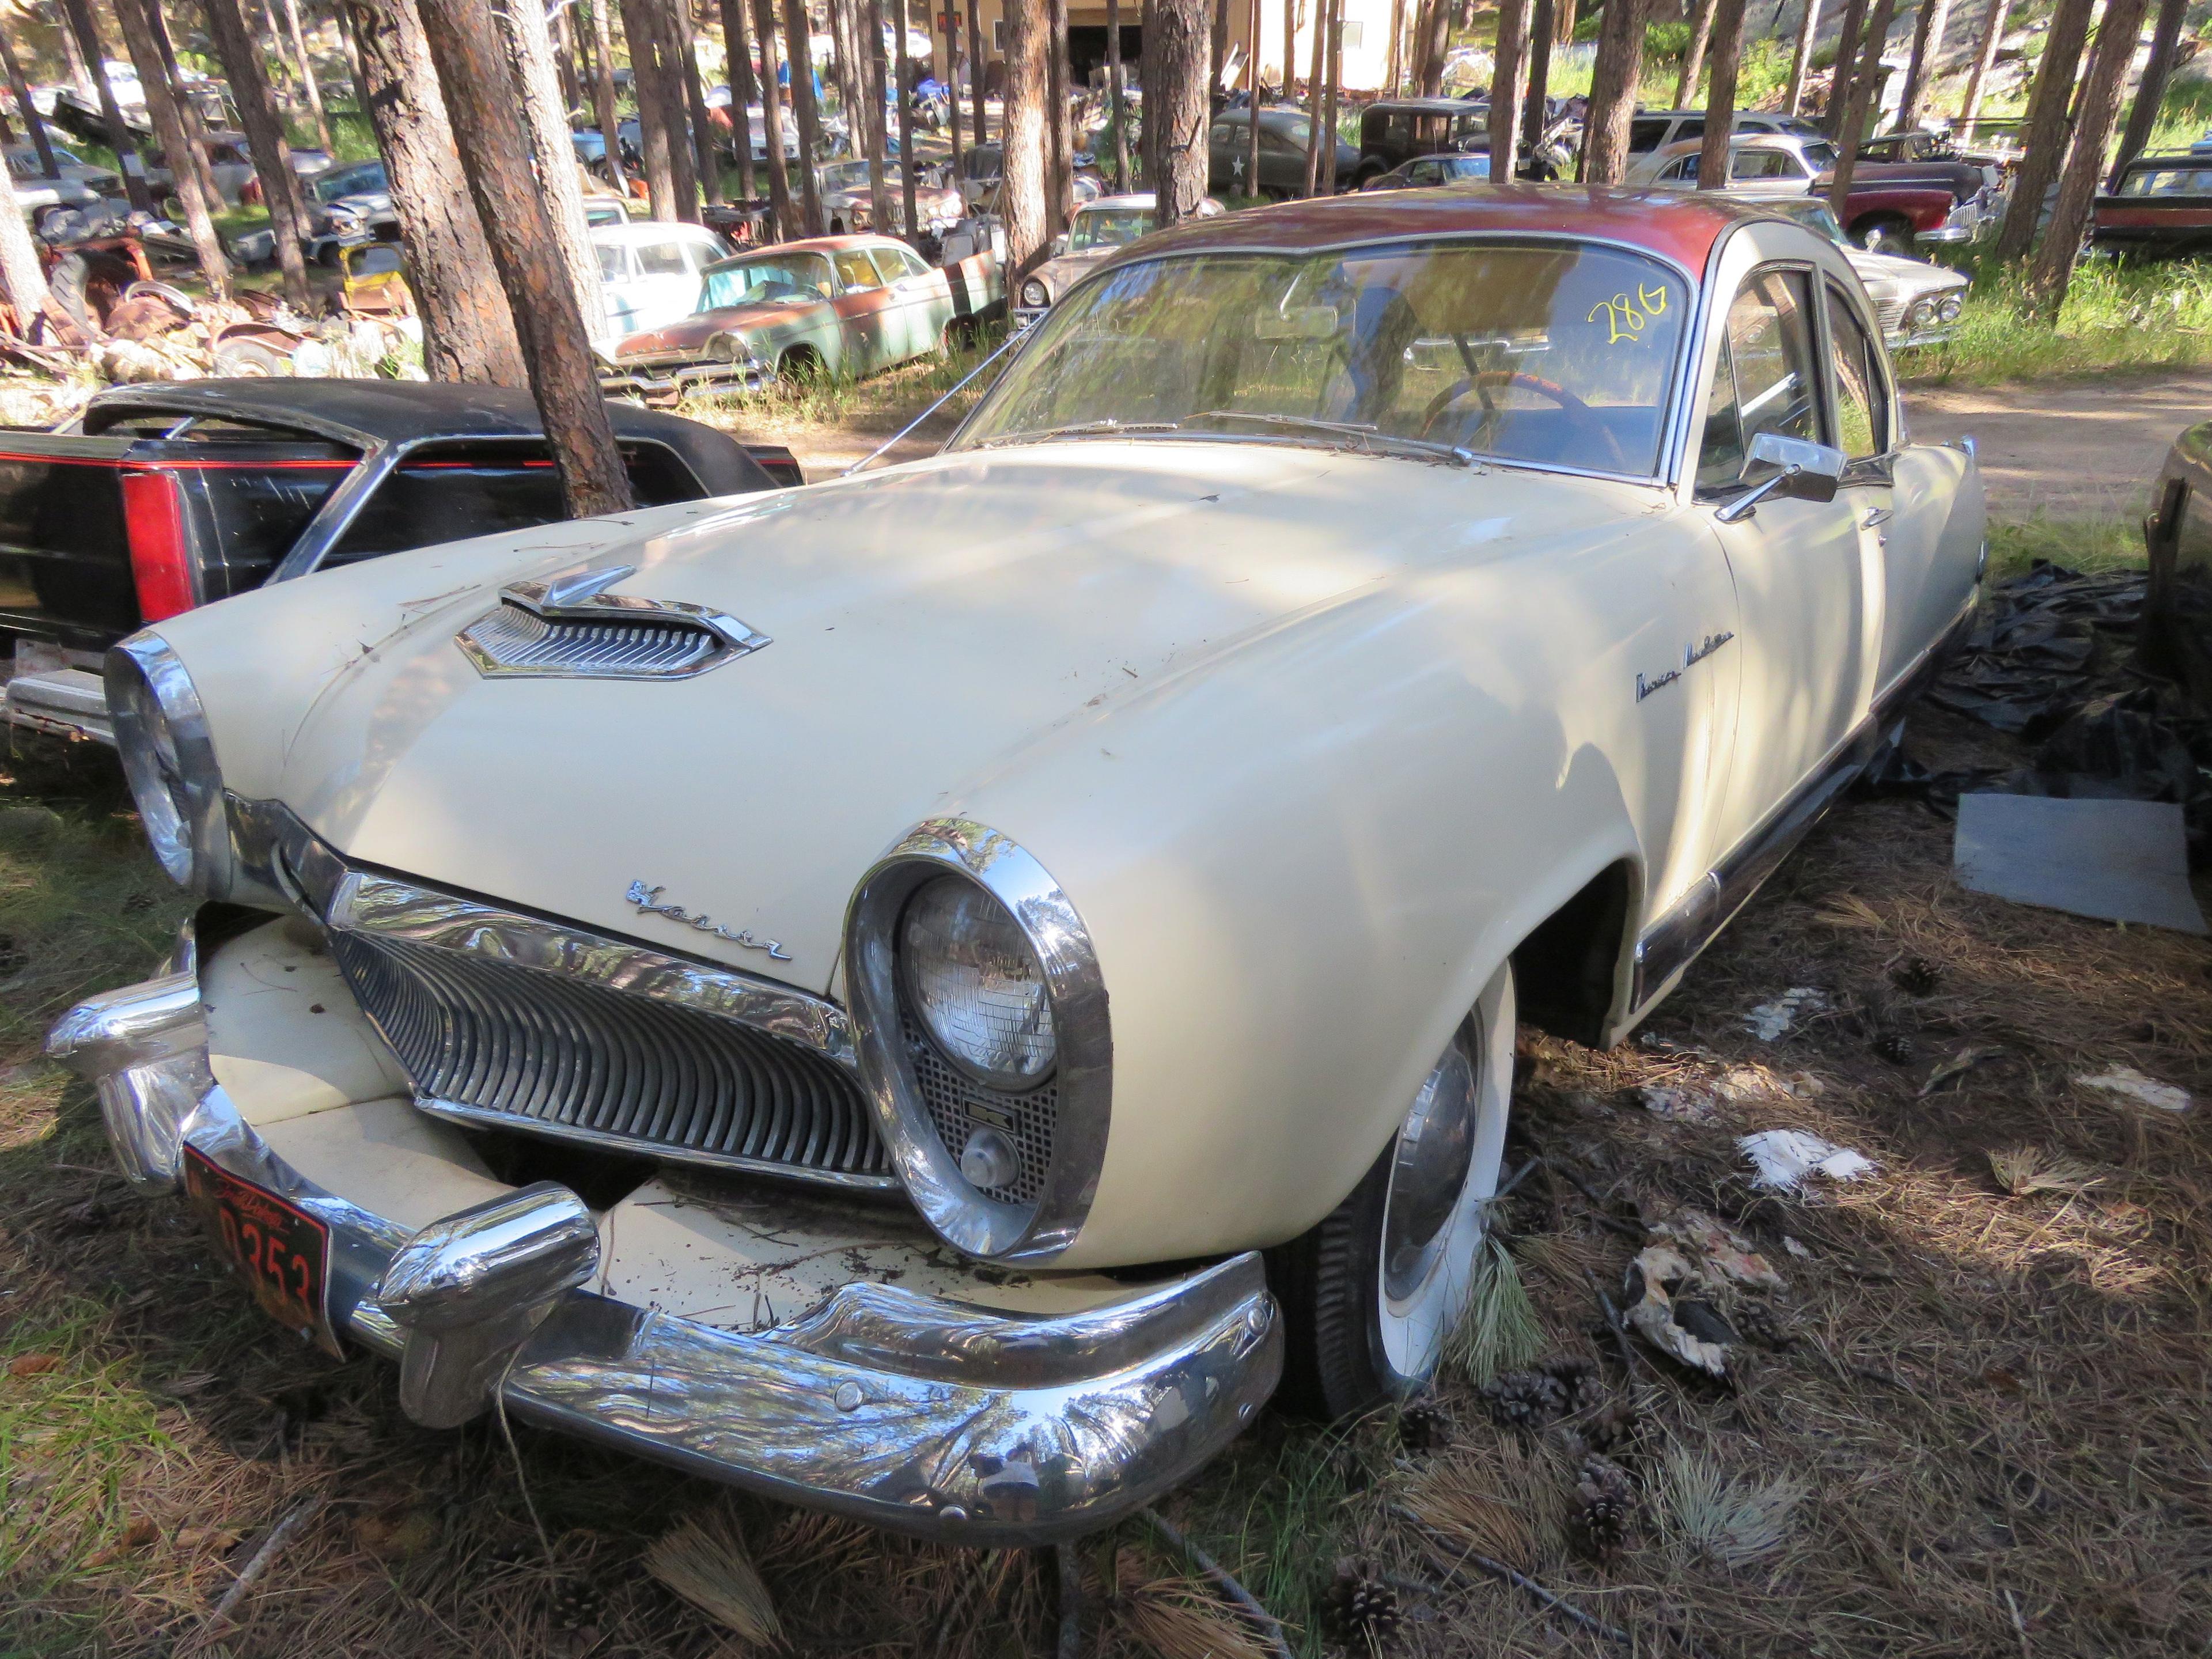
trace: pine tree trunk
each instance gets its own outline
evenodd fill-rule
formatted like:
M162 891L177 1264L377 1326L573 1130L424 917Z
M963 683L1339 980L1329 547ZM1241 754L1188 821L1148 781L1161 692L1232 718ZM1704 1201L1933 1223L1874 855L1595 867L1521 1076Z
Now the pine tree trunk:
M1582 166L1583 181L1595 185L1617 184L1626 167L1630 125L1637 103L1643 46L1648 24L1648 0L1608 0L1603 10L1585 128Z
M2098 28L2095 46L2081 94L2072 147L2064 165L2051 220L2032 265L2026 286L2030 310L2045 322L2055 325L2067 294L2071 272L2078 258L2128 78L2147 6L2147 0L2110 0Z
M690 135L690 154L700 192L707 203L719 204L723 201L720 161L697 58L696 28L689 0L672 0L670 23L682 76Z
M1386 66L1384 96L1395 98L1402 94L1406 18L1406 0L1392 0L1389 40ZM1258 31L1255 24L1253 33L1256 72ZM1255 89L1258 86L1255 71Z
M1344 0L1327 0L1329 46L1323 112L1322 193L1332 196L1339 190L1337 144L1342 76L1342 42Z
M104 125L122 173L127 196L134 211L150 211L153 203L144 176L144 164L130 129L125 127L111 84L104 69L104 52L88 0L61 0L68 31L94 66L94 78Z
M981 24L980 0L967 0L966 14L971 46L970 60L970 93L972 110L972 129L974 142L980 146L987 142L984 71L988 55ZM945 0L947 4L954 3L956 0ZM958 113L955 99L955 117Z
M791 51L793 106L801 155L800 171L802 222L806 235L824 235L826 228L815 158L821 152L819 118L813 91L814 78L811 46L811 30L805 0L786 0L786 37Z
M1917 20L1906 79L1897 117L1897 131L1911 131L1917 126L1920 105L1932 76L1933 66L1940 55L1948 23L1950 0L1923 0Z
M58 179L62 175L43 121L40 117L12 43L5 33L0 31L0 64L3 64L10 88L29 131L43 175L49 179Z
M1048 98L1049 40L1044 6L1035 3L1017 3L1006 9L1005 74L1002 97L1002 182L1000 196L1008 246L1008 291L1040 263L1047 246L1045 229L1046 107ZM1154 131L1149 84L1144 137L1148 157ZM1149 66L1151 29L1148 26L1146 63Z
M1255 63L1255 76L1247 129L1248 153L1247 191L1253 197L1264 199L1266 193L1261 185L1260 176L1262 125L1260 119L1261 103L1257 81ZM1261 25L1261 0L1252 0L1252 21L1255 60ZM1283 76L1286 86L1291 79L1287 66ZM1285 52L1286 65L1289 58L1289 44L1286 39Z
M780 87L774 0L752 0L755 39L759 47L763 143L767 163L770 211L776 240L793 239L800 234L789 189L789 173L784 145L783 109Z
M1717 190L1725 189L1730 177L1730 149L1741 54L1746 0L1717 0L1712 19L1711 84L1707 99L1698 173L1699 189Z
M2024 154L2015 175L2009 204L1993 250L1998 260L2018 260L2026 255L2034 240L2047 190L2058 175L2067 149L2069 106L2077 80L2093 0L2059 0L2051 21L2044 54L2035 78L2027 112Z
M588 0L591 15L592 72L595 117L602 134L605 167L615 191L627 198L629 194L626 171L623 162L618 133L619 121L613 73L613 40L611 9L614 0Z
M252 37L237 0L203 0L211 36L238 106L268 210L286 294L293 306L304 313L311 303L302 251L307 220L283 121L258 48Z
M1962 129L1977 118L1987 80L1999 51L2011 0L1990 0L1985 16L1982 39L1961 103L1959 123Z
M298 0L284 0L284 14L290 42L295 58L319 147L328 153L331 147L331 130L325 114L319 84L307 45L301 19Z
M464 173L443 96L413 0L349 0L349 20L364 77L357 91L386 162L390 194L405 248L407 278L423 327L424 369L432 380L526 387L529 380L506 294L485 276L492 266L491 253Z
M1450 32L1455 9L1452 0L1431 0L1421 33L1419 61L1420 95L1431 97L1442 94L1443 70L1449 50ZM1631 4L1640 4L1640 0L1631 0Z
M1839 137L1869 0L1847 0L1836 42L1836 56L1831 73L1831 82L1822 120L1823 129L1832 141Z
M1697 91L1711 37L1718 0L1692 0L1693 9L1692 34L1679 72L1674 106L1680 110L1692 107L1690 101Z
M564 111L581 110L586 101L582 90L583 82L578 72L578 58L571 35L576 9L573 4L550 18L548 26Z
M1555 15L1555 0L1535 0L1528 30L1528 70L1521 140L1532 162L1547 125L1548 83Z
M677 202L677 216L690 222L700 222L699 204L703 190L699 129L705 125L703 94L698 91L696 58L690 51L687 0L662 0L654 9L660 73L665 91L664 108L667 119L672 179Z
M553 225L533 177L530 141L502 35L488 0L421 0L424 29L470 189L521 341L532 392L562 482L568 511L574 518L623 511L633 504L633 494L596 378L596 368Z
M960 15L957 6L947 4L944 15L946 27L947 56L947 80L949 113L946 127L951 153L951 175L955 190L959 188L963 177L963 143L959 102L960 64Z
M2154 127L2174 64L2179 35L2187 7L2187 0L2162 0L2154 27L2152 47L2138 87L2110 177L2111 187L2117 189L2119 178L2128 163L2142 152Z
M1792 116L1799 114L1802 109L1804 82L1821 12L1821 0L1805 0L1806 8L1796 40L1785 95L1784 108Z
M916 160L914 143L912 82L908 47L908 15L906 0L893 0L896 62L898 92L897 112L900 152L901 201L904 233L910 240L918 234Z
M720 0L725 37L726 79L731 89L732 125L740 197L749 208L757 198L757 180L751 151L750 109L757 98L751 58L750 33L744 0Z
M1123 86L1123 68L1121 57L1120 0L1107 0L1109 99L1109 122L1113 131L1115 151L1114 167L1115 187L1117 194L1128 191L1128 155ZM1260 0L1253 0L1255 40ZM1257 99L1253 105L1256 112Z
M1838 155L1828 198L1838 222L1847 222L1846 205L1859 149L1886 73L1881 64L1887 33L1894 13L1895 0L1875 0L1867 20L1863 43L1849 82L1837 145Z
M1047 204L1047 236L1056 237L1066 231L1073 194L1072 144L1070 129L1071 68L1069 52L1067 0L1047 0L1050 46L1048 64L1048 161Z
M1228 50L1232 0L1208 0L1211 7L1209 63L1210 66L1207 90L1208 107L1211 112L1213 99L1220 94Z
M1308 89L1309 137L1304 161L1303 196L1310 198L1316 195L1320 182L1323 87L1326 73L1326 53L1329 0L1315 0L1312 48ZM1151 76L1147 72L1146 89L1148 104L1151 95ZM1152 59L1149 44L1146 48L1147 60ZM1437 0L1439 8L1446 0ZM1148 22L1147 41L1152 32Z
M221 203L210 204L202 187L202 164L182 118L175 90L167 77L145 11L153 0L116 0L118 19L141 82L157 138L173 179L173 185L208 291L217 300L229 299L229 268L212 217Z
M521 94L521 112L531 140L531 154L538 187L555 234L587 336L595 342L605 339L608 326L598 257L585 215L573 141L554 65L550 37L542 7L532 0L511 0L494 14L506 44L514 78Z
M204 198L219 210L224 201L207 156L208 131L198 109L185 91L186 82L175 54L171 32L160 0L146 0L146 14L152 29L154 42L191 142L193 163L198 171Z
M0 279L26 341L32 337L37 320L43 316L51 322L62 316L46 281L40 258L19 204L10 170L0 166ZM36 111L27 104L27 119L36 125Z
M887 231L892 222L893 190L888 160L887 109L888 86L882 0L866 0L864 19L867 34L863 45L861 69L866 83L864 112L870 173L872 224L879 233Z
M1206 190L1208 155L1206 135L1211 111L1205 85L1209 45L1207 0L1148 0L1145 24L1142 76L1145 93L1145 130L1152 164L1149 175L1156 197L1155 223L1163 228L1194 215ZM1326 34L1325 12L1316 19L1317 37ZM1316 83L1327 71L1322 60Z
M1283 0L1284 40L1282 79L1279 100L1285 105L1295 104L1297 78L1296 27L1297 0Z
M1530 0L1499 0L1492 95L1489 111L1490 173L1493 183L1511 183L1520 175L1516 162L1519 141L1521 104L1526 68Z
M633 94L640 127L641 169L647 183L651 216L659 221L680 218L674 152L682 141L672 131L672 116L683 98L679 88L671 99L668 70L673 67L660 28L661 0L621 0L623 26L631 59Z

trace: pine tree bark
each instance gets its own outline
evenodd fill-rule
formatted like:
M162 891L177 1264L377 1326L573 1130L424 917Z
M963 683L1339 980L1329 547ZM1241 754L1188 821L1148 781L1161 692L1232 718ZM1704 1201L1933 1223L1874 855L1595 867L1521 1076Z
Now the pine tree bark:
M1310 198L1317 193L1320 182L1320 160L1322 141L1322 89L1325 78L1328 8L1330 0L1314 0L1313 37L1308 89L1309 137L1304 161L1303 196ZM1148 70L1146 78L1147 100L1151 94L1151 76ZM1446 0L1436 0L1440 7Z
M2035 238L2046 191L2059 173L2067 149L2069 107L2078 76L2094 0L2059 0L2050 21L2045 52L2034 80L2027 112L2024 152L1993 252L1998 260L2019 260L2026 255Z
M629 197L627 176L621 153L618 112L613 73L613 41L611 10L613 0L588 0L591 16L592 74L594 112L603 140L605 161L611 185L617 193Z
M814 94L810 26L805 0L785 0L786 39L790 50L793 105L800 152L801 217L806 236L824 235L826 227L815 160L821 149L819 120Z
M1452 0L1430 0L1421 28L1419 59L1420 95L1430 97L1442 95L1443 68L1449 50L1450 31L1455 8ZM1631 8L1640 9L1642 0L1630 0Z
M1984 19L1983 35L1960 106L1959 124L1963 129L1977 118L1988 78L2000 49L2010 0L1990 0Z
M970 43L970 93L972 110L972 131L975 143L981 145L986 143L985 68L988 55L981 22L980 0L967 0L966 13ZM945 0L947 4L954 3L954 0ZM958 112L955 99L955 116Z
M286 295L295 308L305 312L311 303L302 250L308 222L283 121L258 51L236 0L203 0L210 31L242 120L268 210Z
M1711 82L1706 105L1698 172L1698 187L1705 190L1725 190L1730 178L1730 149L1741 56L1746 0L1717 0L1712 20Z
M2072 147L2065 162L2050 222L2032 264L2026 285L2030 312L2049 325L2057 322L2080 251L2122 101L2147 6L2147 0L2107 0L2080 100Z
M1296 100L1297 73L1296 29L1298 0L1283 0L1284 38L1282 81L1279 100L1285 105L1295 104Z
M1805 9L1796 37L1785 92L1784 108L1792 116L1801 113L1803 101L1804 82L1821 12L1821 0L1805 0Z
M1555 0L1535 0L1528 32L1528 72L1522 130L1522 142L1532 162L1547 125L1548 83L1555 14Z
M720 186L721 169L696 49L696 33L689 0L672 0L668 16L672 39L676 46L689 124L690 159L700 193L707 203L720 204L724 198Z
M1893 16L1895 0L1875 0L1867 19L1863 46L1848 82L1848 96L1844 98L1829 199L1838 222L1846 219L1845 207L1856 167L1858 149L1865 136L1872 109L1886 75L1881 63L1887 31Z
M1950 0L1923 0L1916 23L1906 78L1898 112L1896 131L1911 131L1917 125L1920 104L1932 75L1933 66L1940 55L1948 24Z
M1495 52L1495 61L1488 125L1492 181L1508 184L1520 176L1516 162L1520 136L1521 100L1527 64L1530 0L1499 0Z
M1229 43L1231 7L1235 0L1208 0L1211 7L1210 69L1207 87L1208 108L1211 112L1213 99L1220 94Z
M1005 73L1002 96L1002 181L1000 196L1008 246L1009 290L1040 263L1047 246L1045 229L1046 113L1049 45L1045 8L1036 3L1017 3L1006 9ZM1152 88L1146 85L1147 107L1143 138L1148 163L1154 127L1150 104Z
M949 117L946 125L951 153L951 175L955 190L959 188L963 176L963 129L959 105L960 62L960 14L957 6L948 5L944 14L947 40L947 76Z
M506 43L514 78L520 89L536 181L553 228L586 333L594 343L605 339L608 327L598 257L585 215L572 137L553 60L551 40L542 6L534 0L510 0L494 14Z
M1821 124L1824 131L1832 141L1839 137L1867 9L1868 0L1846 0L1836 43L1836 54L1831 72L1831 82Z
M672 131L672 118L683 101L680 87L671 89L672 56L665 43L660 0L621 0L623 27L631 59L633 94L640 127L640 167L647 184L650 213L657 220L681 218L676 170L678 149L689 142Z
M1404 51L1406 21L1406 0L1392 0L1389 27L1391 31L1386 64L1384 96L1394 98L1401 96L1403 82ZM1256 62L1258 48L1258 29L1255 24L1253 32L1255 70L1255 88L1256 93Z
M4 66L9 86L27 127L44 176L51 179L62 177L44 122L39 114L11 40L4 32L0 32L0 61Z
M892 182L889 168L887 122L887 76L882 0L866 0L864 17L867 38L862 44L860 68L865 83L863 112L870 173L872 222L880 232L892 224Z
M285 20L290 43L297 63L319 147L328 153L331 147L331 139L319 80L308 50L301 21L298 0L283 0Z
M596 368L550 216L533 179L530 142L502 36L488 0L421 0L424 29L468 184L523 346L531 387L562 482L568 511L574 518L623 511L634 502L629 480L596 377Z
M52 326L69 320L52 298L37 249L20 206L10 170L0 166L0 284L5 285L7 300L15 311L17 322L27 341L38 319L44 316ZM36 121L35 108L27 118Z
M1128 191L1128 151L1123 86L1123 67L1121 56L1120 0L1107 0L1109 121L1114 134L1114 177L1116 193ZM1260 0L1253 0L1254 38L1257 39ZM1256 113L1258 104L1256 94L1252 106Z
M767 165L770 211L776 240L793 239L799 234L795 210L790 196L789 174L784 145L783 110L779 82L774 0L752 0L755 38L759 48L763 145Z
M1322 124L1322 192L1331 197L1339 190L1337 143L1342 77L1342 40L1345 0L1325 0L1329 40ZM1210 118L1210 98L1206 108Z
M1630 124L1637 104L1643 47L1649 21L1648 0L1607 0L1602 15L1586 122L1581 176L1586 184L1609 185L1619 182L1626 167Z
M223 199L207 156L208 131L197 106L186 94L186 83L175 53L171 32L160 0L147 0L146 12L152 28L155 45L192 146L193 161L199 172L204 198L219 207Z
M912 82L908 48L908 17L906 0L893 0L893 20L897 87L897 117L900 147L899 170L903 230L908 239L917 235L917 163L914 144Z
M1690 100L1697 91L1711 40L1718 0L1692 0L1693 9L1692 34L1679 72L1674 103L1678 110L1691 107Z
M1048 147L1046 228L1048 239L1058 237L1066 230L1073 191L1073 172L1069 124L1070 74L1067 0L1047 0L1048 32L1047 136Z
M2187 6L2187 0L2162 0L2154 27L2151 50L2134 100L2110 177L2110 187L2117 189L2119 178L2128 163L2142 152L2155 125L2177 56L2179 38Z
M740 197L748 206L756 199L756 175L751 153L750 109L757 98L751 59L750 33L744 0L720 0L724 32L726 79L732 94L730 111Z
M1252 26L1255 59L1253 95L1249 108L1249 118L1246 128L1247 152L1247 192L1255 198L1265 199L1267 194L1261 186L1260 174L1262 128L1260 118L1262 106L1257 79L1256 57L1261 26L1261 0L1252 0ZM1284 76L1285 86L1291 78L1286 66ZM1289 42L1285 41L1285 60L1288 64Z
M491 255L464 172L415 0L350 0L348 15L364 76L357 92L386 162L390 194L405 249L407 276L422 325L425 373L434 381L526 387L529 382L507 299L494 276Z
M1145 135L1150 153L1148 175L1156 197L1155 224L1164 228L1194 215L1206 191L1208 155L1205 135L1211 112L1205 85L1210 42L1206 0L1148 0L1145 25L1141 76L1145 92ZM1316 38L1327 33L1325 9L1316 18Z
M144 163L131 131L125 125L111 84L104 69L105 56L89 0L61 0L68 32L94 66L94 79L104 125L122 173L126 194L134 211L150 211L154 204L145 178Z
M118 22L138 75L160 146L166 158L204 280L211 296L226 301L230 295L229 268L212 216L219 204L211 205L202 187L203 165L184 123L173 87L167 77L145 11L151 0L115 0Z

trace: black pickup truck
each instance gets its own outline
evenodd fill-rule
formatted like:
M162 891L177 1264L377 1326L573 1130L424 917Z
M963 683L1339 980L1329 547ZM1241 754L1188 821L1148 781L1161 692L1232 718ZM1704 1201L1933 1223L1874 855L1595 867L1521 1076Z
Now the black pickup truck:
M565 516L559 481L529 394L501 388L374 380L247 379L120 386L97 394L71 428L54 432L0 429L0 675L5 675L4 717L15 726L112 743L99 670L104 649L143 624L270 582L400 550L550 522ZM742 444L711 427L613 402L608 407L639 503L654 505L758 491L804 482L787 449Z

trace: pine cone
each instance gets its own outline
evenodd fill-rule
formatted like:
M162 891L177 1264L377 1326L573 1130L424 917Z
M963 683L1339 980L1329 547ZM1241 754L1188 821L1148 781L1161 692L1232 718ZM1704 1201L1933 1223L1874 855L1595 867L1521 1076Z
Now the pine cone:
M1322 1597L1322 1613L1328 1626L1348 1643L1363 1644L1369 1651L1378 1651L1398 1635L1402 1621L1397 1593L1367 1559L1342 1559L1336 1563L1334 1578Z
M1449 1444L1454 1425L1449 1411L1433 1395L1421 1395L1407 1401L1401 1408L1397 1420L1398 1435L1403 1449L1418 1453L1438 1450Z
M1784 1310L1767 1302L1747 1299L1739 1302L1732 1310L1734 1326L1744 1338L1776 1352L1789 1348L1797 1339L1796 1323Z
M1914 1048L1911 1040L1899 1033L1889 1032L1877 1036L1872 1045L1875 1053L1884 1060L1898 1065L1910 1064L1914 1055Z
M1634 1492L1624 1468L1601 1455L1584 1458L1576 1488L1576 1504L1570 1518L1570 1529L1578 1548L1600 1563L1610 1560L1630 1541L1634 1527Z
M548 1613L554 1631L572 1632L595 1626L601 1621L604 1611L604 1596L598 1588L585 1580L573 1579L562 1581L554 1589Z
M1540 1429L1566 1411L1566 1391L1558 1380L1543 1370L1502 1372L1479 1391L1493 1420L1504 1426Z
M1570 1355L1554 1358L1543 1362L1540 1370L1558 1384L1563 1395L1565 1415L1577 1415L1599 1402L1603 1397L1603 1389L1594 1364L1584 1357Z
M1892 981L1899 989L1912 996L1923 997L1933 994L1941 986L1942 970L1924 957L1916 956L1907 959L1892 974Z
M1583 1443L1593 1452L1609 1455L1629 1448L1641 1428L1641 1413L1632 1398L1623 1397L1608 1401L1579 1428Z

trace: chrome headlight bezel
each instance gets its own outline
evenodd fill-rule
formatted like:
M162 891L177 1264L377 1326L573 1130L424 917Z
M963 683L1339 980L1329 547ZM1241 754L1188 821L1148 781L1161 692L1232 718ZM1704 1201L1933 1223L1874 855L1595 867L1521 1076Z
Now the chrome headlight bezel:
M131 635L106 653L103 666L106 696L118 752L152 850L165 871L179 885L204 897L223 898L233 890L234 860L222 781L205 714L190 675L168 643L149 631Z
M937 819L917 825L867 872L855 890L846 919L845 957L851 1016L863 1080L895 1165L923 1219L950 1245L971 1256L1004 1262L1042 1263L1062 1255L1081 1230L1097 1191L1111 1119L1111 1039L1106 991L1088 931L1064 891L1036 859L1002 834L969 819ZM901 923L909 900L928 882L948 875L972 882L995 901L1022 933L1043 974L1057 1049L1049 1077L1056 1093L1050 1161L1036 1202L1020 1205L996 1198L969 1183L930 1119L902 1030Z
M1049 290L1042 282L1036 278L1024 280L1022 289L1021 303L1026 307L1045 307L1051 304Z
M1957 321L1963 310L1963 290L1954 290L1939 297L1936 306L1936 319L1942 323L1948 324Z

